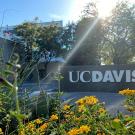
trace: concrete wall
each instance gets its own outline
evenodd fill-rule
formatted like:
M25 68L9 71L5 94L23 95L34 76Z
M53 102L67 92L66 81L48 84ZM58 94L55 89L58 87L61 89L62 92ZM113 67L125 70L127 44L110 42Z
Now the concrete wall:
M48 64L47 69L47 74L46 72L47 75L51 73L55 73L58 72L58 67L62 64L57 62L56 62L52 62ZM40 80L42 80L46 75L45 74L45 70L43 62L42 64L41 62L38 66L38 68L40 76ZM35 70L32 72L31 79L29 79L33 82L37 82L38 80L38 74L37 70ZM45 79L46 80L50 79L50 75Z
M61 80L61 87L64 91L71 92L114 92L114 93L119 91L120 90L129 88L130 89L135 89L135 65L108 65L104 66L66 66L61 70L62 76L63 74L64 79Z
M62 63L56 62L52 62L48 64L47 69L47 73L53 72L57 72L58 68L61 64ZM45 64L41 63L39 65L39 70L40 70L44 69L44 65Z

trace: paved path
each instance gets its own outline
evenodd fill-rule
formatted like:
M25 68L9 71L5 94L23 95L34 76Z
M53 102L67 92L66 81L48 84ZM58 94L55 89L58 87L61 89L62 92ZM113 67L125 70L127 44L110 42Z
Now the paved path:
M120 112L127 113L125 114L130 113L126 111L122 105L124 100L124 97L123 96L116 93L112 93L98 92L73 92L67 93L66 91L62 97L65 100L72 98L74 98L74 100L76 100L82 97L89 95L93 95L97 97L101 102L105 102L105 105L107 109L110 113L115 114L119 111ZM57 86L54 82L53 86L52 84L49 84L41 83L39 87L36 83L28 83L23 85L22 89L27 88L27 89L31 89L32 93L31 92L31 96L35 96L39 95L40 91L40 87L43 90L48 91L48 93L52 93L57 87Z

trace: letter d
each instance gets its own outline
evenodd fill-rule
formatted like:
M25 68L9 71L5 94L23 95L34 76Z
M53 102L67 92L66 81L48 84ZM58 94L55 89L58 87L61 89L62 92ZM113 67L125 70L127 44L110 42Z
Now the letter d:
M103 76L101 72L99 71L93 71L92 74L92 82L100 82L102 80Z

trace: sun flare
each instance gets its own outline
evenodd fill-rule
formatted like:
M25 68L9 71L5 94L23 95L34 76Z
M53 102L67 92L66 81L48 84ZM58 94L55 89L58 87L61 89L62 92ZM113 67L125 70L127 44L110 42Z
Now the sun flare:
M113 8L114 8L117 1L118 0L98 0L97 3L97 7L99 15L99 17L104 18L109 16L110 14L111 16L111 12Z
M115 6L118 1L119 0L74 0L71 7L70 12L71 21L72 20L78 20L78 19L81 14L81 13L86 5L90 2L92 2L92 1L96 3L99 15L99 17L104 18L109 16L110 14L111 16L111 12L112 10Z

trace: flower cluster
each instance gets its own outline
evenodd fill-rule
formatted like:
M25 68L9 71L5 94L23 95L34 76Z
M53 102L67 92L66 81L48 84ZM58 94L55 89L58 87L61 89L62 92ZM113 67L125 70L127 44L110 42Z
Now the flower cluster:
M45 123L38 128L38 132L41 134L42 133L43 133L43 135L46 130L48 126L48 123Z
M100 103L98 99L94 96L86 96L82 98L78 100L77 100L75 104L71 106L67 104L66 104L62 107L54 112L52 112L53 114L48 119L40 118L39 118L28 123L20 130L19 131L19 135L45 135L43 134L49 135L53 134L64 135L98 135L119 134L129 134L134 135L134 128L135 118L129 116L116 115L118 116L112 117L110 115L105 108L103 103Z
M135 95L135 90L125 89L127 90L123 90L119 91L119 94L127 96Z
M81 105L93 105L97 103L98 101L98 99L94 96L85 96L85 97L80 99L76 101L76 104Z
M70 105L66 105L68 104L64 105L63 110L65 111L70 109Z
M119 91L119 94L123 95L127 97L124 103L124 107L129 111L131 112L135 112L135 90L126 89L124 90Z
M74 135L85 134L89 134L87 133L91 131L91 130L89 126L87 125L83 125L79 128L74 128L70 130L67 134L68 135Z
M119 121L121 120L117 118L116 117L113 121L117 123L121 122Z
M54 114L56 115L52 115L50 118L50 121L53 121L58 120L58 115Z
M58 115L56 114L52 114L54 115L51 115L49 119L46 121L42 120L44 119L39 118L33 121L31 121L25 125L23 125L25 126L21 128L19 132L19 135L28 135L26 134L36 135L34 134L44 135L49 127L49 124L50 126L52 122L56 122L58 119Z
M43 121L40 119L36 119L35 122L37 124L41 124Z

